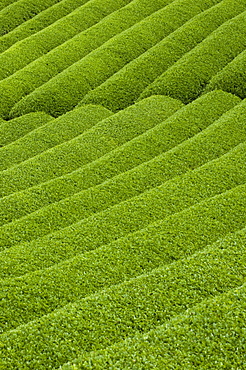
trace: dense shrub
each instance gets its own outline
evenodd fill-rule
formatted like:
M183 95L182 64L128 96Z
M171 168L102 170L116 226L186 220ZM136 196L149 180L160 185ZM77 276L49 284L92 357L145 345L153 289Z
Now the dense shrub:
M168 97L159 96L161 97L153 97L128 108L100 122L85 132L69 141L54 147L44 152L5 171L2 171L0 177L0 194L3 196L11 193L68 173L100 157L156 125L166 119L184 105L180 102Z
M242 98L242 99L246 98L246 51L241 52L234 60L225 67L216 75L212 78L210 82L207 86L205 90L207 92L216 89L221 89L227 91L236 95Z
M28 159L44 151L62 143L68 141L89 129L100 121L108 117L112 114L109 110L100 106L88 105L81 108L76 109L51 122L49 122L41 127L35 129L23 137L0 149L0 158L1 156L0 170L5 169ZM22 124L26 115L12 120L15 121L20 121L22 117ZM29 113L28 115L33 115L36 113ZM40 114L47 116L44 112Z
M41 56L12 75L0 82L0 90L1 114L7 116L9 111L15 103L19 101L24 96L28 94L68 67L82 58L111 38L167 4L172 0L159 0L151 3L147 0L135 0L130 2L126 2L127 5L122 7L103 18L93 26L81 32L55 48L48 53Z
M181 100L186 103L191 101L201 94L202 90L212 77L220 71L240 53L246 48L246 12L241 13L221 26L202 42L178 61L146 88L140 96L140 99L154 94L159 94L168 95Z
M0 123L0 146L4 146L16 140L25 135L29 132L45 124L54 118L42 112L34 112L36 113L31 113L3 123Z
M174 2L139 22L135 25L114 37L92 52L38 88L14 106L10 114L13 117L32 111L43 110L54 116L60 115L73 108L83 97L86 93L101 84L125 65L143 53L190 19L191 15L191 10L192 3L195 10L194 14L198 13L201 6L197 1L191 0L175 0Z
M225 0L214 6L214 1L209 4L202 2L203 7L208 5L213 6L207 10L200 13L168 36L163 40L140 56L128 64L98 87L88 93L78 105L92 103L101 104L106 107L110 107L111 110L115 111L122 109L131 104L137 99L142 91L162 73L186 53L193 48L224 22L238 14L241 11L245 9L245 4L235 7L235 2L230 0ZM199 3L195 2L196 6Z
M28 361L29 366L39 369L55 368L67 361L71 360L81 353L81 348L85 352L103 348L134 334L149 330L165 322L205 299L243 284L245 280L245 249L239 244L239 250L233 246L237 251L226 254L225 262L221 263L223 257L217 259L212 251L210 258L206 253L202 263L198 258L194 258L194 264L188 259L191 264L190 270L184 260L178 263L180 267L156 270L151 273L107 289L62 308L18 328L0 335L0 339L2 343L2 358L9 368L23 365ZM198 204L190 208L149 226L142 234L135 234L135 240L145 248L147 239L150 247L149 238L155 234L153 253L165 248L168 259L178 259L184 248L186 255L201 249L209 243L213 243L227 233L238 230L244 227L246 219L245 211L246 201L246 186L242 185ZM223 255L223 251L219 250L218 254ZM129 237L134 248L133 240Z
M63 17L67 15L78 7L79 7L89 0L61 0L57 3L56 3L27 21L21 24L13 30L4 35L0 39L0 52L4 51L17 42L32 35L33 34L41 30Z
M166 157L165 152L183 142L188 153L192 151L192 159L194 163L188 162L194 168L224 153L245 138L245 133L239 124L243 118L243 107L238 109L238 115L242 115L238 125L232 120L234 141L226 140L231 126L225 124L227 116L218 123L221 131L223 126L227 127L224 135L220 134L221 143L212 137L218 135L218 130L211 130L211 135L201 134L198 139L194 138L194 147L193 141L184 142L214 122L223 114L238 104L240 100L232 95L219 91L215 91L202 97L180 110L168 119L134 139L126 143L98 159L68 174L0 199L0 224L22 217L40 208L70 196L80 191L99 184L115 176L132 169L129 175L129 183L134 182L132 189L132 196L139 194L144 187L150 186L143 176L138 178L135 174L135 167L147 161L142 170L146 172L146 179L151 179L151 186L157 186L164 181L187 170L187 166L181 158L176 158L172 151ZM203 140L203 136L206 142L211 142L213 146L200 147L199 140ZM147 163L153 159L154 172L150 169L153 162ZM174 150L179 153L179 146ZM232 111L229 118L234 116ZM199 151L195 152L197 147Z

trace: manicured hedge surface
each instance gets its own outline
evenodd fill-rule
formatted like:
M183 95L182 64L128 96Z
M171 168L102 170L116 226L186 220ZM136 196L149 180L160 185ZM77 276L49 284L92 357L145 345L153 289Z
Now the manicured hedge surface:
M225 263L221 263L221 259L217 260L212 253L208 264L208 255L205 256L204 265L209 273L201 273L203 264L191 267L190 273L183 260L180 264L181 271L176 267L172 273L169 268L166 274L163 269L155 271L147 276L139 277L121 285L115 286L69 305L37 320L1 335L0 340L3 344L2 351L2 358L10 368L22 365L28 361L29 366L39 369L44 369L57 367L67 361L71 360L80 354L81 350L88 351L99 349L124 339L128 336L149 330L175 316L205 299L243 284L245 280L245 254L241 246L240 251L236 250L234 259L230 252ZM145 237L149 237L152 231L160 242L155 244L155 252L158 246L168 249L167 254L171 258L177 259L183 246L186 250L186 254L202 248L202 246L215 241L226 233L242 228L246 221L245 214L246 186L243 185L208 200L187 210L151 226L146 230ZM187 224L189 212L192 214L193 220ZM166 225L171 222L171 229ZM200 238L198 248L196 244ZM195 264L199 261L195 258Z
M102 182L131 169L129 183L133 182L132 191L133 196L139 194L148 183L143 175L138 178L135 173L134 167L153 159L153 163L146 163L143 168L146 173L146 178L151 179L151 186L159 186L161 182L187 170L187 166L181 158L176 158L173 154L165 156L165 152L200 132L200 130L210 125L224 113L238 104L240 100L232 95L222 92L216 91L202 97L196 101L180 110L168 119L154 128L126 143L93 162L88 164L69 174L20 192L11 195L0 200L0 224L6 223L30 213L41 207L46 206ZM211 160L221 155L238 143L237 138L241 141L245 139L245 133L240 127L240 119L237 126L233 120L231 124L233 125L232 131L234 135L235 141L228 140L228 146L226 144L229 126L224 135L220 134L223 144L224 152L219 143L207 148L202 148L201 152L194 151L199 145L194 136L195 144L192 149L192 141L187 143L188 152L192 150L192 156L194 160L193 168L202 164L204 159ZM211 138L205 135L206 140L214 143L213 135L218 135L218 130L211 133ZM225 118L219 125L221 131L224 123ZM150 170L153 164L154 171ZM163 157L155 157L163 154ZM220 149L216 150L217 145ZM200 139L203 140L203 134Z
M211 34L211 35L177 62L146 88L140 96L140 99L152 95L159 94L168 95L181 100L185 103L190 102L200 95L203 89L213 76L217 74L221 70L239 54L246 48L246 12L243 12L234 18L228 21ZM242 3L246 5L245 1Z
M111 39L91 53L72 65L40 87L16 104L9 115L13 117L32 111L42 110L56 117L74 108L87 92L93 89L102 83L128 63L143 53L190 19L191 15L191 7L193 3L195 8L194 14L199 13L200 6L193 0L177 0L155 13Z
M186 53L188 52L198 44L225 21L235 16L241 11L245 9L245 4L235 7L235 1L225 0L214 6L214 0L210 4L211 8L194 17L163 40L143 54L128 64L98 87L87 94L79 104L79 105L91 103L101 104L106 107L110 107L111 110L116 111L122 109L131 104L137 99L142 91L162 73ZM208 2L201 4L208 6Z
M161 122L167 118L180 108L182 107L183 103L168 97L164 97L160 96L145 100L139 104L130 107L125 110L102 121L83 134L67 142L55 147L8 170L1 172L0 179L0 194L3 196L62 175L70 172L100 157L119 146L130 140Z
M2 0L0 3L0 8L1 10L11 4L17 1L18 0Z
M0 90L1 114L7 117L9 112L13 105L17 102L24 96L30 93L37 88L65 69L85 56L111 38L139 21L155 11L168 4L172 0L159 0L151 3L146 0L135 0L130 2L126 2L127 5L113 12L90 28L69 39L54 49L38 58L6 79L0 82Z
M0 11L0 36L6 34L12 30L16 27L29 19L34 17L37 14L48 8L60 0L40 0L42 1L34 0L20 0L6 7Z
M83 4L89 0L62 0L57 3L44 10L32 18L25 22L21 24L13 30L4 35L0 39L0 52L4 51L17 42L41 30L63 17L67 15L75 9Z
M147 333L141 334L106 349L83 356L81 359L75 361L58 368L64 370L71 370L90 369L97 370L113 368L116 369L178 369L182 370L185 368L206 370L208 365L215 370L219 370L223 368L234 369L243 369L245 362L245 337L244 332L246 316L246 284L212 298L207 299L192 309L188 309L185 313L174 318L164 325Z
M62 143L68 141L89 129L100 121L108 117L113 114L109 110L100 106L88 105L81 108L76 109L45 125L34 130L25 136L2 148L0 148L0 155L1 159L0 168L1 171L30 158L46 150ZM20 121L21 118L27 116L23 116L15 119ZM33 115L36 113L31 113L28 115ZM43 113L41 114L47 116L47 115Z
M42 112L34 112L36 113L31 113L3 123L2 125L0 122L0 147L9 144L14 141L25 135L29 132L45 124L54 118ZM2 162L2 157L1 160Z
M230 63L225 67L219 73L213 77L208 85L205 90L207 92L216 89L221 89L227 91L236 95L242 98L246 98L246 50L240 54Z
M110 259L110 264L106 263L99 251L99 255L96 253L78 257L50 269L25 275L21 278L3 282L2 289L6 292L8 297L2 306L3 314L2 320L9 323L8 328L22 324L37 318L77 299L92 293L104 287L103 282L108 286L117 284L124 279L128 279L141 273L146 269L157 267L160 262L161 254L157 260L146 253L143 260L135 254L134 265L132 252L129 260L128 254L122 254L121 259L117 254L109 254L110 248L108 248L107 263ZM133 214L141 207L141 203L144 203L145 210L151 209L151 218L160 209L158 217L164 217L182 210L205 199L219 194L238 185L246 182L246 143L239 146L224 156L182 176L177 177L150 191L137 198L130 200L129 203L133 203L131 210ZM72 220L76 212L86 216L91 212L101 211L102 207L109 207L112 203L111 196L114 203L118 201L121 195L111 194L105 185L97 190L93 188L91 194L83 193L67 202L39 212L39 215L19 222L18 226L23 226L23 232L27 233L26 226L28 222L30 233L31 225L35 223L43 228L45 220L50 223L54 222L51 218L52 213L56 215L55 223L58 225L60 215L60 223L65 223L64 218ZM125 190L115 182L119 194ZM114 264L113 272L111 268L114 260L118 262ZM127 272L122 268L127 265ZM83 289L81 282L83 276ZM16 229L12 227L12 233Z
M0 63L1 67L0 72L0 79L6 78L29 63L51 50L82 31L90 27L112 12L129 3L132 0L91 0L78 8L65 17L62 18L56 22L37 33L17 43L0 55Z

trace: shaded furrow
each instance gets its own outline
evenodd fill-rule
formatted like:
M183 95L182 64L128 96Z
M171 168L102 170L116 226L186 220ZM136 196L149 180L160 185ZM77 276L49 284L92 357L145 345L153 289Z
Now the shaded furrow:
M221 26L202 42L178 61L146 88L140 96L140 99L153 95L158 94L168 95L187 103L198 97L202 93L203 89L213 76L214 76L246 48L246 12L243 12Z
M3 344L2 355L10 369L17 365L21 366L28 361L30 366L40 369L56 367L76 357L81 353L81 348L85 352L103 348L132 335L146 331L163 324L168 320L205 299L243 284L245 280L245 251L240 244L238 249L234 246L235 255L232 248L229 254L218 251L221 257L217 260L212 252L209 259L208 254L204 253L202 262L196 257L189 268L190 258L187 266L184 261L177 262L173 269L169 266L105 290L89 297L68 305L48 315L1 335L0 339ZM206 245L217 240L228 232L238 230L245 225L246 218L241 216L245 207L246 186L243 185L208 200L186 210L148 228L148 236L151 229L159 240L159 248L169 249L167 253L176 259L175 254L183 248L186 249L186 255L194 251L199 238L203 240L199 242L199 250L206 239ZM187 224L187 217L190 211L193 217L193 221ZM168 221L172 223L171 230L167 227ZM207 229L208 233L201 235ZM193 243L193 248L187 248ZM224 256L225 262L221 263Z
M202 7L201 3L193 0L175 0L174 2L160 10L152 14L132 27L117 35L89 54L50 80L17 103L10 112L10 116L13 117L32 111L43 110L52 115L57 116L62 114L76 106L86 93L98 86L128 63L156 44L183 24L192 17L191 8L194 15L198 13Z

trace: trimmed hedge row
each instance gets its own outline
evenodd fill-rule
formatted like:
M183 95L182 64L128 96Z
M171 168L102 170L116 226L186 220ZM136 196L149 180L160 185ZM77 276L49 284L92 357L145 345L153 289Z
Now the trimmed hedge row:
M205 91L206 92L217 89L218 88L227 91L236 95L242 98L246 98L246 50L240 54L230 63L216 75L211 79L210 83L206 86Z
M171 213L180 211L181 209L189 206L194 202L198 202L199 198L213 196L208 193L205 186L210 186L209 190L217 192L217 189L211 189L212 185L206 185L206 181L211 181L200 175L204 183L198 183L198 188L201 184L203 192L196 195L196 188L195 179L191 179L195 197L184 178L179 182L176 191L176 183L177 179L174 179L174 186L172 186L172 181L168 183L168 191L165 184L153 189L146 191L145 187L139 190L140 195L133 197L131 189L135 187L135 179L131 174L125 173L119 177L115 177L111 180L96 187L90 188L89 190L80 192L57 203L47 206L16 221L5 225L0 228L0 248L9 247L19 243L33 240L66 227L77 222L81 222L94 214L96 219L98 212L104 212L104 216L108 222L113 224L114 232L117 236L118 229L122 223L125 232L130 226L130 232L135 231L135 228L142 228L147 224L167 216ZM227 162L230 180L223 180L222 173L218 180L222 189L227 186L229 181L231 187L246 182L246 176L243 168L246 161L246 157L244 153L246 147L243 145L243 150L239 149L240 155L235 155L233 160L234 170L230 167L230 160ZM147 183L147 173L141 170L135 172L135 177L144 177ZM176 194L182 189L184 199ZM209 175L209 169L206 168L208 178L215 176ZM188 197L189 191L194 198L193 200ZM102 216L99 214L99 224ZM185 181L185 188L181 185ZM216 171L220 172L219 167ZM232 174L235 170L236 175ZM171 204L168 203L171 198ZM108 233L110 234L110 225ZM127 190L129 185L130 191ZM216 179L212 180L216 183ZM227 190L226 188L220 192Z
M13 105L19 101L22 97L30 93L37 88L89 53L100 46L112 37L133 25L150 14L171 2L171 0L159 0L151 3L146 0L134 0L109 15L88 29L69 39L64 43L38 58L6 79L0 82L1 108L0 113L6 117Z
M43 112L37 112L33 113L30 113L12 120L4 122L3 124L0 124L0 147L7 145L25 135L29 132L39 127L44 125L48 122L54 118L50 116Z
M112 115L112 112L102 106L90 105L85 106L74 110L62 116L57 119L47 123L47 124L32 131L28 134L3 148L0 148L0 155L1 159L0 168L1 171L5 169L28 159L46 150L70 140L86 131L102 120ZM21 118L27 116L23 116L19 118L14 119L19 121Z
M0 36L6 34L15 28L29 19L58 2L60 0L44 0L40 1L36 0L19 0L11 4L0 11Z
M92 352L59 368L63 370L70 370L91 369L95 370L110 369L178 369L183 370L184 368L206 370L208 365L213 370L230 369L243 369L245 362L245 337L244 333L246 317L246 284L212 298L208 298L198 305L189 309L185 313L174 318L168 323L144 334L139 334L122 342L100 351Z
M132 0L90 0L66 16L60 19L53 24L23 40L15 44L0 55L0 63L1 67L0 74L0 79L4 79L26 65L64 42L82 31L90 27L99 21L104 17L130 2Z
M156 260L149 254L149 250L144 252L144 256L139 257L136 251L119 255L108 248L107 261L102 257L100 248L99 252L76 257L52 268L35 272L19 278L2 282L2 289L6 292L8 298L4 302L1 307L4 313L1 318L4 322L8 323L7 330L37 318L69 303L94 292L106 286L114 285L160 265L161 253ZM159 214L161 218L180 211L207 198L217 195L246 182L246 143L239 146L224 156L184 175L171 180L134 200L132 212L143 203L146 209L151 206L151 217L156 212L156 208L162 206L163 211ZM98 195L95 191L91 193L92 203L89 196L86 200L86 193L80 195L81 208L86 207L79 212L88 211L96 212L100 210L104 201L105 207L109 207L112 203L107 197L107 188L103 187ZM29 226L36 222L43 227L45 215L42 209L42 221L29 218ZM62 214L69 217L60 206L56 211L56 220ZM109 194L114 203L118 202L117 195ZM79 207L72 198L69 207ZM26 225L22 219L24 227L22 232L27 233ZM118 192L122 191L121 187L116 183ZM111 264L115 260L113 271ZM46 212L49 219L51 214ZM16 230L12 226L13 234ZM83 283L80 281L83 275ZM133 261L134 252L136 253Z
M18 0L1 0L0 3L0 7L1 11L3 9L9 5L17 1Z
M56 117L74 108L87 92L93 89L102 83L125 65L143 53L191 18L191 8L194 9L194 14L199 13L201 5L194 0L175 0L174 2L149 16L123 32L117 35L89 54L35 90L14 106L9 115L13 117L32 111L42 110Z
M87 104L93 102L108 107L115 112L126 107L131 104L139 97L140 93L164 71L167 69L186 53L193 48L224 22L238 14L241 11L245 9L245 5L235 6L235 2L230 0L225 0L214 6L214 1L210 3L211 8L194 17L163 40L143 54L128 64L98 87L88 93L78 105ZM206 2L207 7L210 4Z
M109 179L126 171L133 169L130 175L135 184L132 190L134 195L140 194L142 187L148 186L144 179L136 177L134 168L142 163L153 159L154 173L150 170L151 163L143 164L146 172L146 178L151 178L152 186L157 186L166 179L184 172L187 168L181 159L176 159L175 156L165 157L165 152L200 132L200 130L210 125L224 113L232 108L241 101L234 96L223 92L215 91L204 96L180 110L164 122L158 125L154 128L134 139L128 143L126 143L93 162L86 165L71 173L25 190L0 199L0 224L6 223L18 218L22 217L42 207L58 201L90 187L95 186ZM237 141L232 142L229 140L228 145L223 144L226 151L229 150L233 145L237 145ZM212 145L213 149L208 160L216 158L216 145ZM233 128L234 138L237 134L240 123L236 125L233 119L234 130ZM203 149L198 155L205 157L205 152L211 152L211 147ZM198 162L197 155L193 150L192 158L196 159L196 164L203 164L202 160ZM221 135L222 142L227 140L228 128L224 135ZM241 128L239 136L242 141L245 136ZM225 153L220 149L218 155ZM164 156L159 158L155 156L162 155L164 151ZM223 127L224 121L219 125ZM145 184L140 186L142 180ZM200 147L196 142L195 147ZM205 136L207 140L211 139ZM164 165L167 161L168 165Z
M246 48L246 12L243 12L221 26L202 42L178 61L165 72L144 90L139 99L145 98L152 95L159 94L167 95L179 99L185 103L187 103L191 101L201 94L204 87L211 79L215 75L222 69L240 53ZM246 5L246 0L242 2Z
M0 194L3 196L65 174L70 172L100 157L119 146L139 135L167 118L184 105L180 102L168 97L160 96L145 100L139 104L130 107L100 122L89 130L73 139L58 146L52 148L43 153L1 173L0 180Z
M168 320L205 299L240 285L245 281L245 248L240 245L224 254L219 248L217 259L212 249L210 256L205 252L201 262L198 255L185 261L181 261L167 268L158 269L149 274L133 279L128 282L112 287L57 310L37 320L0 335L0 340L2 344L2 358L9 369L21 366L27 362L29 366L38 369L54 368L78 356L81 352L81 347L86 352L103 348L132 335L146 331L164 323ZM246 219L245 211L246 201L246 186L243 185L201 203L151 226L146 231L145 237L149 238L153 232L156 237L153 252L165 248L167 257L177 259L184 247L186 255L218 239L227 233L244 227Z
M63 17L67 15L78 7L79 7L89 0L62 0L57 3L33 17L33 18L26 21L7 34L2 36L0 39L0 52L3 52L15 43L41 30Z

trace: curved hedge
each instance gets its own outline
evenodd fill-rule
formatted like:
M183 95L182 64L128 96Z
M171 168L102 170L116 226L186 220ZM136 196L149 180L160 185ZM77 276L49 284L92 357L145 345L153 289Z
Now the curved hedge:
M245 339L244 330L246 318L246 285L242 284L226 293L220 294L213 298L209 297L196 306L189 309L182 314L172 319L164 325L143 334L139 334L122 342L118 343L100 351L93 351L60 367L63 370L78 370L87 369L100 370L112 368L129 369L133 366L137 369L178 369L183 370L184 366L188 368L192 362L194 368L206 369L208 357L210 367L215 370L219 370L223 368L234 369L242 369L245 363ZM241 243L240 238L235 235L235 243ZM220 254L216 254L215 258L220 258ZM208 250L209 256L214 252ZM245 230L243 237L245 241ZM228 333L231 334L228 340ZM234 241L232 237L231 245ZM202 355L206 352L206 357Z
M124 251L120 257L117 250L111 250L110 245L95 252L79 256L47 269L28 274L13 280L2 282L2 288L8 292L8 298L2 308L4 313L2 320L9 323L8 330L19 325L35 319L64 305L90 294L103 287L117 284L125 280L136 276L140 273L145 273L161 264L161 251L158 257L150 255L150 250L145 251L142 255L138 256L137 250L130 252ZM134 204L132 211L135 217L134 208L139 209L140 202L144 202L145 209L151 206L152 217L158 208L162 206L161 218L169 216L204 200L224 192L246 181L246 169L244 165L246 158L246 143L240 145L227 154L196 169L166 182L160 186L134 199ZM83 204L90 207L93 212L99 211L102 203L106 201L106 207L110 207L105 190L101 188L102 194L90 192L94 202L86 202L85 192L80 196L81 208ZM56 215L68 216L63 207L56 210ZM110 267L113 261L117 261L114 265L113 273ZM23 223L23 232L27 232L25 226L27 219ZM83 288L81 282L81 271L83 271ZM43 226L44 219L40 222L36 219L39 225ZM75 205L74 200L71 198L71 207ZM15 321L10 324L12 315ZM31 225L34 220L30 219L28 221ZM26 290L21 293L24 285ZM116 201L117 194L112 200ZM124 272L123 266L128 267ZM107 260L104 259L107 251ZM96 206L99 199L99 207ZM100 275L95 277L96 273ZM93 279L90 278L93 273Z
M15 28L29 19L58 2L60 0L22 0L18 0L0 11L0 36L6 34Z
M54 179L25 190L15 193L0 199L0 224L10 222L15 219L35 211L40 208L70 196L90 187L95 186L115 176L132 169L130 176L136 185L132 188L133 196L138 194L142 188L141 181L147 186L145 179L136 177L134 168L147 161L153 160L155 170L153 174L149 167L150 163L143 164L143 168L146 172L146 178L151 178L152 186L157 186L163 181L175 175L186 171L187 167L180 159L176 159L175 156L167 157L166 161L169 165L165 166L165 152L195 135L218 119L224 113L228 111L240 102L240 99L224 92L216 91L203 96L191 104L181 109L167 120L159 124L154 128L126 143L105 155L69 174ZM213 144L213 151L209 148L197 153L193 151L192 158L197 161L197 156L206 158L205 152L210 152L209 160L216 158L217 152ZM226 146L223 142L227 140L222 134L221 139L223 143L225 150L230 150L230 144ZM195 143L195 148L199 146L194 137ZM240 131L241 138L244 138L244 134ZM223 151L220 149L218 153L222 155ZM220 125L224 125L224 118ZM197 165L203 164L202 160ZM212 140L205 136L206 140ZM163 154L163 157L155 157ZM234 133L238 132L236 127ZM201 134L201 141L203 137ZM190 144L192 148L192 141Z
M210 83L206 86L205 91L206 92L217 89L221 89L227 91L236 95L242 98L246 98L246 50L240 54L230 63L225 67L216 75L211 79Z
M17 102L24 96L28 94L74 63L85 56L108 40L112 37L133 25L150 14L171 2L173 0L158 0L151 4L146 0L135 0L128 3L124 6L105 17L93 26L68 40L52 50L48 53L43 55L4 80L0 82L0 98L1 106L0 110L1 114L7 117L9 112L13 105Z
M202 4L211 7L197 15L149 50L128 64L115 74L85 96L78 106L90 103L100 104L111 109L115 112L133 103L139 96L142 91L161 74L186 53L188 52L198 44L225 21L235 16L241 11L245 9L245 5L235 7L235 2L230 0L225 0L214 6L215 2L208 3Z
M119 34L114 37L82 59L71 66L24 98L12 108L10 116L13 117L32 111L42 110L56 117L73 108L83 97L86 93L99 85L128 63L143 53L173 31L178 28L191 17L190 9L193 3L196 10L194 13L198 13L200 7L195 0L175 0L174 2L139 22L130 28Z
M82 31L90 27L112 12L118 9L131 1L132 0L90 0L83 5L76 9L67 16L60 19L53 24L23 40L15 44L0 55L0 63L1 67L0 74L0 79L4 79L34 60L51 50Z
M171 98L160 96L145 100L139 104L130 107L100 122L89 130L73 139L58 146L52 148L37 156L7 170L1 172L0 179L0 194L3 196L11 193L68 173L98 158L156 125L164 120L182 107L182 103Z
M76 109L62 116L55 120L35 129L19 139L0 149L0 155L1 159L0 168L1 171L37 155L44 151L68 141L81 134L85 131L89 129L100 121L108 117L113 114L109 110L100 106L88 105L81 108ZM20 121L22 117L27 117L23 116L12 121ZM40 114L47 116L44 112ZM29 115L34 115L34 113L30 113ZM23 118L21 123L25 122Z
M207 255L203 258L204 264L192 265L190 271L184 261L180 262L181 271L176 267L171 274L169 267L166 272L161 269L119 285L112 287L57 310L34 321L0 335L0 340L3 344L2 349L2 358L10 369L21 365L28 361L29 365L37 369L54 368L78 356L81 352L81 347L86 352L97 349L101 349L138 332L147 331L182 312L214 294L215 295L242 284L245 277L245 252L241 256L237 249L235 253L227 255L226 262L222 264L214 258L213 252L209 260ZM188 209L149 226L142 233L138 233L138 243L146 244L154 233L155 237L153 252L161 249L166 250L167 259L178 259L184 247L186 254L202 249L209 243L213 243L227 233L241 229L245 224L246 186L243 185L202 202ZM204 267L208 272L204 274L199 272ZM187 282L183 279L187 274ZM223 278L217 272L221 271Z
M34 113L30 113L21 117L8 121L7 121L0 125L0 147L7 145L25 135L29 132L39 127L45 125L49 121L54 118L42 112L36 112Z
M215 75L245 49L246 45L246 12L241 13L221 26L202 42L178 61L144 90L139 99L158 94L168 95L187 103L191 101L201 94L204 87L210 80Z
M60 0L60 1L47 9L43 11L27 21L26 21L18 26L13 30L4 35L0 39L0 52L3 52L15 43L41 30L63 17L67 15L78 7L84 4L88 0Z

